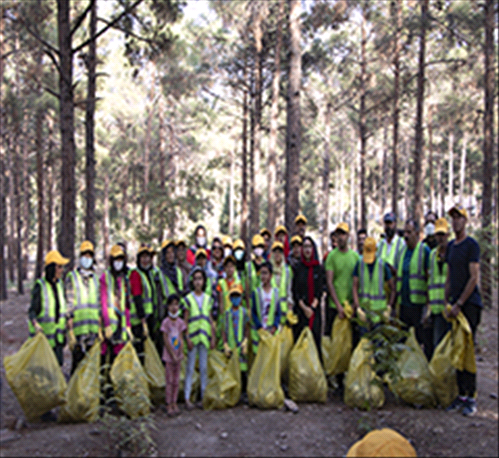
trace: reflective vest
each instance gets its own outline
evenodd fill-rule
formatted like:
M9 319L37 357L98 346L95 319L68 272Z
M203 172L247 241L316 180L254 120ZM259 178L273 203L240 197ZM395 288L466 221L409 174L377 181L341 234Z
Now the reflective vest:
M359 265L359 286L358 291L360 306L361 305L369 304L369 310L374 311L381 311L387 309L387 297L384 285L384 277L385 263L382 259L378 258L375 261L372 276L370 274L368 265L361 258Z
M289 285L292 279L292 273L291 268L287 265L283 263L281 271L280 284L277 286L276 281L274 275L271 280L271 284L273 288L278 288L279 294L279 303L281 311L281 323L283 324L286 320L286 314L288 309L287 298L288 285Z
M241 345L244 339L244 325L245 309L239 305L237 312L238 316L238 322L237 333L235 336L232 316L233 314L232 308L225 311L225 326L227 337L228 344L231 349L236 349L236 347L239 354L240 369L247 372L247 365L246 358L241 353Z
M390 251L388 254L388 244L386 239L382 239L378 247L377 253L376 257L382 259L384 262L389 264L397 270L400 259L404 259L401 257L401 253L405 246L404 239L395 234L392 240Z
M175 266L177 279L178 289L176 289L170 278L165 275L162 271L159 271L159 277L161 284L163 294L166 300L169 296L173 294L179 294L183 289L183 275L181 269Z
M223 307L224 312L230 309L232 306L229 295L229 289L227 281L225 278L220 278L217 284L221 287L222 291L223 298L224 304L224 309ZM236 271L234 274L234 281L232 285L242 284L241 283L241 281Z
M245 278L248 280L249 284L250 291L253 291L261 285L260 278L260 277L253 262L251 260L246 263L245 276Z
M439 314L445 309L445 285L448 267L446 262L443 263L442 273L440 275L440 270L438 264L438 246L432 250L430 254L429 268L428 289L428 298L432 314Z
M109 269L104 272L107 296L107 313L114 336L115 336L121 325L121 331L118 337L118 341L113 340L114 344L121 342L126 342L128 339L128 335L126 332L126 318L125 314L126 300L126 276L122 277L121 285L119 293L120 295L119 301L120 305L120 309L117 309L115 303L115 279Z
M211 318L210 320L212 305L212 299L208 294L204 293L202 305L202 309L200 310L196 299L193 292L190 292L185 298L189 311L189 316L187 332L189 338L190 338L194 345L201 343L208 349L210 349L211 333L212 330L211 325Z
M268 315L267 319L267 323L266 327L268 328L272 327L275 319L276 307L279 302L279 292L277 288L272 288L271 301ZM262 287L258 287L253 291L253 295L256 309L260 322L262 322L262 312L263 300ZM253 350L254 354L256 354L258 348L259 342L259 336L256 328L254 323L252 323L251 331L251 335Z
M409 297L412 304L425 304L427 299L427 283L424 270L424 249L425 245L421 242L418 242L411 256L409 268ZM397 292L398 302L401 302L402 279L403 275L403 261L407 248L406 246L402 252L401 261L398 266L397 279Z
M142 300L145 316L147 317L153 314L157 309L157 294L155 278L157 278L158 272L156 268L152 268L147 272L142 271L141 269L135 268L134 270L140 275L142 286ZM140 320L138 317L135 305L132 300L130 314L131 325L134 326L140 324ZM150 282L148 279L149 276Z
M96 276L94 272L88 279L88 284L86 287L81 274L78 270L72 270L68 275L72 283L74 295L74 300L72 305L74 310L73 317L73 328L75 336L93 334L97 334L99 330L99 325L100 307L98 295L98 284Z
M59 319L56 323L56 300L53 287L45 278L35 280L41 287L41 308L39 313L36 318L49 342L50 345L53 349L57 343L62 345L64 342L66 323L66 305L63 285L61 280L56 281L56 287L59 303ZM35 335L36 331L31 321L32 320L28 320L29 333L31 337Z

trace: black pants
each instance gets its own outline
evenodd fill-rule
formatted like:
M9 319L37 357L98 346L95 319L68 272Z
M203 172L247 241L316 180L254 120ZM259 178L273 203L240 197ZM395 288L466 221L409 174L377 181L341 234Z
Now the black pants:
M424 305L414 304L409 306L401 304L400 309L400 320L405 324L404 329L407 330L411 327L415 327L416 338L419 344L423 344L423 328L421 323L424 309Z
M323 364L322 352L321 347L321 313L319 305L315 311L313 324L311 329L314 339L318 353L321 364ZM294 341L295 344L304 328L308 326L309 321L303 314L299 315L299 320L297 324L292 327Z
M62 367L63 365L63 351L64 345L59 343L56 343L53 349L54 352L57 360L60 366Z
M461 371L456 371L458 388L460 396L474 397L476 390L476 376L477 375L465 370ZM482 308L473 304L466 303L462 306L461 310L467 319L471 329L474 342L477 327L480 322Z
M75 346L72 352L72 365L70 374L72 375L78 366L78 364L82 361L86 354L90 349L92 345L78 342Z
M325 319L324 335L329 336L331 336L332 332L332 327L335 319L338 313L337 309L330 306L329 303L329 299L327 296L326 300Z

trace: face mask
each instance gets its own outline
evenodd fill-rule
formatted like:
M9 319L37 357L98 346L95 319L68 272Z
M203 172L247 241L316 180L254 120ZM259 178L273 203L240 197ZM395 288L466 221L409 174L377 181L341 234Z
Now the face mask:
M236 259L236 260L240 261L241 260L244 258L244 251L239 249L235 251L234 255Z
M169 317L173 319L179 318L178 317L180 314L180 310L179 310L174 314L170 312L168 312Z
M393 237L395 233L395 229L393 228L387 228L385 231L387 238L391 238Z
M124 261L122 260L115 260L117 261L113 261L113 266L115 271L119 272L123 269L124 265Z
M425 235L428 236L433 236L435 232L435 226L434 224L430 222L425 225Z
M241 296L234 296L230 298L232 305L237 307L241 304L242 298Z
M232 253L232 252L231 248L225 248L224 251L224 258L225 258L231 255Z
M91 257L83 256L80 259L80 264L83 269L87 269L87 270L91 268L93 263L93 259Z
M146 264L148 265L141 264L142 269L145 270L149 270L151 267L151 263Z
M206 237L196 237L196 242L197 246L198 246L202 247L206 245Z
M258 247L253 250L253 251L256 257L261 257L263 255L264 251L265 250L261 247Z

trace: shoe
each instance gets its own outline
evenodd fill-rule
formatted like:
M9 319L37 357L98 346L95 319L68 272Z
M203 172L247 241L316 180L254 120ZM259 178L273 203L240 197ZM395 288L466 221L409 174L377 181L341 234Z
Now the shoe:
M189 401L187 401L186 400L185 405L186 410L190 411L194 409L195 406Z
M476 412L477 410L476 401L474 398L468 397L464 403L464 405L462 409L462 413L463 415L468 417L473 416Z
M56 422L57 420L57 418L55 414L51 411L44 413L41 417L41 421L44 422Z
M199 401L195 403L195 406L199 409L203 409L203 402L201 401Z
M464 406L464 405L466 398L463 398L459 396L454 399L454 400L446 409L445 408L446 412L460 411Z

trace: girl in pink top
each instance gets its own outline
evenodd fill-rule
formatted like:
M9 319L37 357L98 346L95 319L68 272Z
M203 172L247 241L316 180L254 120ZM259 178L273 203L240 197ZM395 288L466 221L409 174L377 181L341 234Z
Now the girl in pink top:
M180 413L177 403L180 375L181 361L183 357L183 348L186 329L186 325L183 319L179 317L180 313L179 307L180 299L178 295L174 294L168 297L167 302L168 315L163 321L160 329L163 335L164 346L162 358L165 362L166 378L165 398L167 407L167 415L172 416Z

